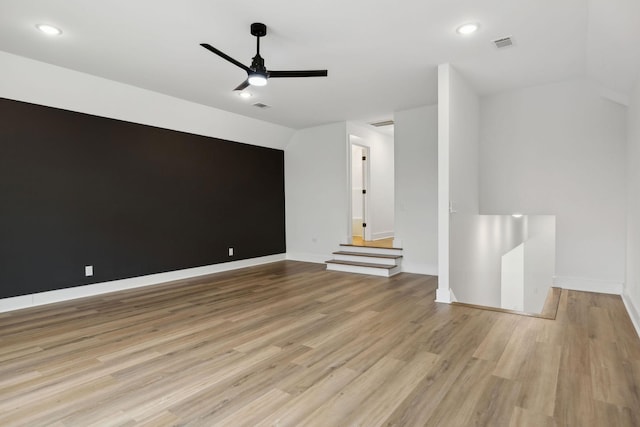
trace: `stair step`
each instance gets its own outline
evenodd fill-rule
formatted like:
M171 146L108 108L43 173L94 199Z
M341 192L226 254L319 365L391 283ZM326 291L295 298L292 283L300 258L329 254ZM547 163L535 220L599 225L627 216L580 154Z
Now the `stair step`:
M328 270L361 274L365 274L385 277L389 277L400 272L400 268L398 265L394 265L370 263L335 260L326 261L327 269Z
M402 255L396 254L385 254L367 253L363 252L343 251L332 252L335 255L356 256L365 257L373 257L380 258L395 259L402 258Z
M326 261L327 264L335 264L352 265L356 266L374 268L387 269L391 269L397 265L383 264L374 263L360 262L349 261L337 260L334 259Z
M369 248L390 249L397 249L401 250L403 248L396 247L382 246L384 245L378 246L374 243L375 244L367 243L366 245L358 244L341 243L340 246L344 246L360 248Z
M400 255L402 252L402 248L386 248L380 247L362 246L347 244L340 244L341 249L344 247L345 251L352 252L364 253L375 254Z
M334 253L334 260L338 261L354 263L366 263L396 266L401 261L402 255L377 254L373 253L339 251Z

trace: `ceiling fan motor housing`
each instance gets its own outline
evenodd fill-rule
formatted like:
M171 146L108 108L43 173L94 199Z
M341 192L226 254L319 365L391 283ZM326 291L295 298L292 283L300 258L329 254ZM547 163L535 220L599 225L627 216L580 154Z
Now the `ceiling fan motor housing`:
M254 36L258 37L262 37L266 36L267 32L267 28L265 24L261 23L253 23L250 28L251 30L251 34Z
M260 73L266 74L266 69L264 63L264 59L258 54L252 59L252 63L250 68L255 71L262 72Z

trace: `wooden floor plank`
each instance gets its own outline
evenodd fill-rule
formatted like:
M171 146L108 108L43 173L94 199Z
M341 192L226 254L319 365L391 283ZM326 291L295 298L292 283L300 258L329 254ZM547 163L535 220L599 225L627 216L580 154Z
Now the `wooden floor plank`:
M338 394L349 383L358 376L358 372L345 368L339 368L320 380L316 382L302 393L275 409L262 420L255 424L258 426L265 426L294 427L300 425L303 419L307 417L334 396Z
M525 367L535 347L535 340L536 334L532 327L532 322L522 320L509 336L509 339L493 373L495 375L507 379L515 380L521 377L521 373Z
M561 346L554 344L535 342L534 348L519 379L520 383L527 384L527 387L522 388L519 396L517 405L521 408L527 409L532 412L549 416L553 416L555 408L556 392L561 359Z
M488 360L498 361L502 355L508 343L514 332L517 322L514 322L512 316L504 316L498 319L490 331L476 349L472 357Z
M523 385L521 382L510 380L491 375L493 376L488 377L487 384L484 389L480 392L481 397L476 405L472 416L466 425L496 426L509 425L514 409L517 404L517 396L521 393Z
M286 261L0 314L0 425L61 426L145 425L376 426L470 425L491 426L640 426L640 342L619 296L556 290L557 312L554 320L435 303L436 277L402 273L390 278L357 275L323 270L324 265Z
M388 357L383 357L378 362L362 373L359 376L303 420L301 424L310 427L314 426L323 427L328 425L333 426L337 426L354 414L359 413L363 411L362 403L370 396L382 387L384 387L386 382L395 377L407 363Z
M346 420L338 422L348 425L375 426L383 426L387 418L406 398L422 379L426 377L439 357L433 353L423 352L417 354L409 361L375 393L362 403L362 406L370 409L363 411L355 411Z
M509 423L509 427L561 427L553 417L527 410L516 406L513 412Z
M441 400L440 404L436 405L428 418L428 425L471 425L471 420L474 416L478 403L483 397L483 393L492 377L491 373L495 367L495 362L471 358L455 378L455 380L445 393L447 393ZM454 400L453 396L458 396Z

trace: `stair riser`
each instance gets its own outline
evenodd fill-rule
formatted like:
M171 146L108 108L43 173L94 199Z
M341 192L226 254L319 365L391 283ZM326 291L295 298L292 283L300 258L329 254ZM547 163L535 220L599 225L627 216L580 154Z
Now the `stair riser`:
M374 254L397 255L402 255L402 249L382 248L365 247L353 246L349 246L347 247L341 247L343 251L363 253Z
M346 272L351 273L372 275L385 277L389 277L400 272L400 267L395 267L391 269L386 269L367 267L357 266L338 264L327 264L327 270Z
M400 259L396 259L380 258L368 256L346 255L335 254L334 257L337 260L357 262L364 262L381 264L388 265L399 265Z

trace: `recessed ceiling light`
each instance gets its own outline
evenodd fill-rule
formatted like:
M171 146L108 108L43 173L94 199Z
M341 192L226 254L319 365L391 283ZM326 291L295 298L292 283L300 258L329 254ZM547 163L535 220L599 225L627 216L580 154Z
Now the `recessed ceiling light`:
M35 26L37 29L45 34L54 36L55 35L61 35L62 31L58 28L48 24L39 24Z
M239 93L239 95L240 97L246 99L251 97L253 95L249 92L243 91Z
M523 214L515 213L517 214L512 214L512 217L516 218L520 218L524 215Z
M476 23L467 23L460 26L456 29L456 32L462 35L468 35L473 33L477 31L479 27L480 26Z

